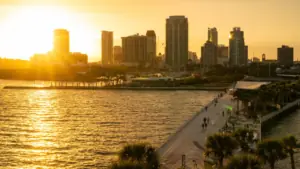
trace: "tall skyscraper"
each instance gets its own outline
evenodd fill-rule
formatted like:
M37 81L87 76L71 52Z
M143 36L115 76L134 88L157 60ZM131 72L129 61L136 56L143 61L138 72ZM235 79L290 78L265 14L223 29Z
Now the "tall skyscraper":
M154 30L149 30L146 32L147 40L147 54L149 58L150 60L151 58L151 62L154 62L156 57L156 35Z
M122 47L120 46L114 46L113 48L114 58L114 62L117 63L122 63L123 61Z
M218 48L213 42L209 41L208 41L204 44L205 45L201 47L201 64L205 67L209 67L217 64Z
M244 37L244 33L239 27L235 27L230 33L229 46L229 64L232 66L237 66L246 65L248 61L248 56L246 56L246 51L248 51L248 49L249 48L245 47Z
M67 61L70 54L69 32L65 29L55 29L53 33L53 53L56 58L61 61Z
M150 59L148 54L147 51L147 36L142 36L138 34L137 34L135 35L134 35L126 37L122 37L122 47L123 51L124 63L128 65L136 65L149 63L151 59Z
M174 69L178 70L178 69L188 63L188 19L184 16L170 16L166 21L166 52L165 50L166 58L166 64L168 65Z
M208 28L208 41L209 41L216 45L217 47L218 45L218 32L216 28L215 27L213 28Z
M114 59L113 58L113 32L109 31L102 31L102 64L113 64Z
M277 49L277 60L280 65L291 65L293 64L294 56L293 57L294 53L294 52L293 48L285 45L282 45L282 47Z

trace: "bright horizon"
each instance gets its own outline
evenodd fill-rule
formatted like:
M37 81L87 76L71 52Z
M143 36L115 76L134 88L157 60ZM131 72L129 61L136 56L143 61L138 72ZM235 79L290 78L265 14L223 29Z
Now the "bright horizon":
M41 3L40 0L0 0L0 57L24 59L28 59L35 53L45 53L52 49L52 42L53 30L57 28L64 28L70 30L70 46L72 52L80 52L89 54L89 61L99 61L101 58L101 30L108 30L114 32L114 45L121 45L121 37L131 35L136 33L145 34L147 30L154 30L159 38L158 47L158 52L164 53L163 46L165 42L165 26L166 18L172 15L185 15L189 21L189 50L197 53L199 59L200 56L200 49L207 39L207 27L217 27L219 36L219 44L223 44L228 45L228 36L233 27L239 26L244 31L246 44L249 46L249 59L254 55L260 58L262 53L266 53L268 59L275 59L277 56L277 48L284 44L289 46L294 47L294 59L300 58L300 21L299 23L300 12L298 8L300 5L300 0L289 0L289 3L283 0L243 0L242 2L238 0L166 0L162 1L156 0L144 0L143 2L136 0L129 0L125 1L117 0L90 0L89 2L81 0L45 0Z

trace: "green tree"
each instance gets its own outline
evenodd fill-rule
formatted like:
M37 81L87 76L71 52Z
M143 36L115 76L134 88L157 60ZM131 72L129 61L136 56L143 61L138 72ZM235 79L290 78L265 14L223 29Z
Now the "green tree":
M263 169L263 162L256 156L248 154L241 154L243 155L239 155L231 157L228 162L226 166L225 165L225 169Z
M289 137L284 137L282 140L284 148L286 152L287 153L289 154L291 162L291 168L294 169L295 169L295 165L294 156L295 151L294 150L298 147L297 144L297 139L293 136L287 136Z
M157 153L153 147L147 144L134 144L130 145L127 145L120 151L118 155L119 159L119 164L126 162L136 163L143 166L143 169L155 169L159 168L159 158ZM128 165L130 164L125 164Z
M226 158L232 156L233 152L238 146L237 142L236 141L232 136L228 134L216 133L215 135L209 136L206 142L205 147L206 147L205 156L210 156L212 155L218 159L218 163L219 167L223 168L223 162L224 158Z
M250 144L253 144L255 142L254 137L254 131L250 129L242 128L244 129L239 129L233 133L233 136L239 144L239 145L243 152L249 152L251 151Z
M259 143L258 142L257 149L257 154L266 164L266 162L269 163L271 169L273 169L275 168L275 164L276 162L285 158L286 158L286 154L284 150L284 146L281 141L275 140L267 140Z

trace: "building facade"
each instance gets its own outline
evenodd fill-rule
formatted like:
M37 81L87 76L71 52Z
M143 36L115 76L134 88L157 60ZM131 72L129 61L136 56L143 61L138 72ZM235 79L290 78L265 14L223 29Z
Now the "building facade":
M123 62L123 56L122 47L120 46L114 46L113 48L114 62L115 63L119 64Z
M294 56L293 57L294 53L294 52L293 48L285 45L282 45L282 47L277 49L277 60L280 65L291 65L293 64Z
M248 47L245 46L244 35L244 33L239 27L235 27L230 33L229 46L229 64L232 66L238 66L247 65L248 59Z
M216 28L215 27L213 28L208 28L208 41L209 41L216 45L217 47L218 45L218 33Z
M184 16L170 16L170 17L166 19L166 46L165 50L166 58L166 63L167 65L175 70L178 70L186 64L187 64L188 60L188 19Z
M228 63L228 56L229 50L228 46L223 45L219 45L218 48L217 60L217 64L223 65L227 65Z
M145 64L149 62L150 62L151 59L149 57L147 51L147 38L146 36L142 36L138 34L134 35L126 37L122 37L122 45L123 59L123 63L129 65L136 66L141 64Z
M58 62L63 62L67 61L70 54L70 42L69 34L68 30L64 29L55 29L53 33L53 50L52 52L55 58Z
M147 40L147 54L149 58L152 61L150 62L154 62L156 57L156 35L154 30L149 30L146 32Z
M114 59L113 56L113 32L109 31L102 31L102 43L101 47L102 46L101 50L102 56L102 64L113 64Z
M201 64L205 67L209 67L217 64L218 48L213 42L208 41L204 44L205 45L201 47Z

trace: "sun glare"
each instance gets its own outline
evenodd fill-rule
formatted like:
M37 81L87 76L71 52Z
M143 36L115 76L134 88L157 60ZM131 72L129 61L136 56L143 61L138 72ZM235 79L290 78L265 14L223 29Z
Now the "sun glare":
M83 36L84 32L83 30L90 30L90 28L83 18L67 10L55 7L21 7L23 8L18 8L10 13L10 14L4 21L0 22L0 46L2 47L0 56L11 57L25 59L29 59L32 54L37 53L45 53L52 49L52 33L54 29L59 28L64 28L70 30L71 42L71 51L72 49L72 39L78 38L85 42L78 45L74 44L73 49L77 46L82 46L80 50L86 50L81 52L87 52L90 44L86 42L86 38L90 38L90 36Z

